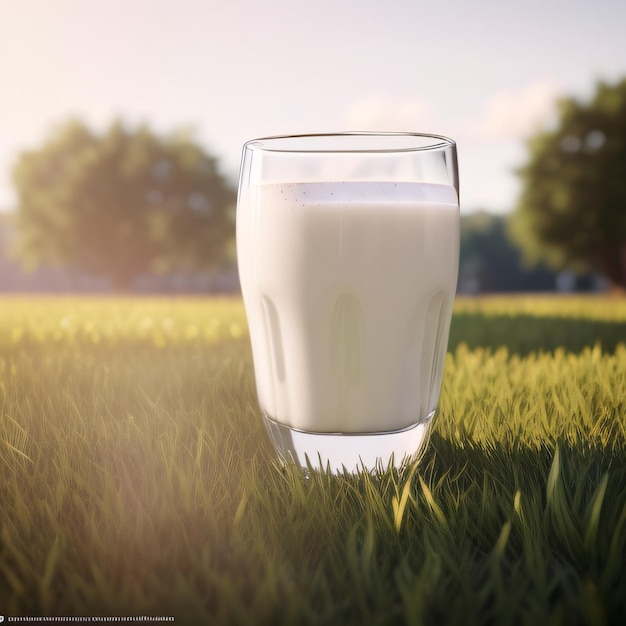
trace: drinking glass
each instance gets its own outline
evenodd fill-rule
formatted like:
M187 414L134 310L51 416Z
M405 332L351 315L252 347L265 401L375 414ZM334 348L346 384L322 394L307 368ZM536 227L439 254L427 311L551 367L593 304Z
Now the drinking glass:
M459 184L455 141L438 135L368 132L267 137L246 142L243 149L237 205L237 250L241 287L248 321L259 405L269 436L282 460L308 468L354 473L402 466L415 460L425 445L439 397L458 272L459 250Z

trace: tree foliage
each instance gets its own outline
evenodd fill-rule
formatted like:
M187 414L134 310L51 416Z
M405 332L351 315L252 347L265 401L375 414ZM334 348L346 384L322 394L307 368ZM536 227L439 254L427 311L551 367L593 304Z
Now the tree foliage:
M145 125L134 129L117 120L100 136L79 121L72 120L54 131L40 148L21 153L13 170L13 179L18 194L16 251L23 264L32 267L45 263L75 267L97 275L108 275L119 290L129 289L134 276L144 272L161 272L207 268L223 263L233 246L235 192L218 170L217 162L184 131L164 138L158 137Z
M560 119L555 128L539 132L528 141L529 160L519 171L523 186L523 190L512 221L512 234L531 261L544 260L555 269L569 268L578 271L593 269L602 272L615 286L626 287L626 79L613 85L599 83L591 100L584 102L571 98L560 102Z
M555 288L555 274L540 263L534 268L523 267L520 249L510 241L507 231L509 216L493 214L483 211L461 216L460 268L459 279L459 290L463 292L491 292L550 291Z

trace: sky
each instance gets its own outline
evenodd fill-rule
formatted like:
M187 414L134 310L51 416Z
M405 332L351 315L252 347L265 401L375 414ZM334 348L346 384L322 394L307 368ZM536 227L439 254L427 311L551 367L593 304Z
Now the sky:
M55 127L74 115L100 131L119 116L132 125L145 122L161 134L183 127L194 129L196 139L219 159L223 173L236 182L243 142L268 135L367 130L426 132L449 136L458 143L462 212L484 209L501 213L514 209L520 189L514 170L526 160L525 140L534 132L555 123L558 97L590 98L599 79L612 83L626 76L626 0L457 0L437 1L415 0L0 0L0 209L12 209L17 202L10 179L11 168L19 152L39 146Z

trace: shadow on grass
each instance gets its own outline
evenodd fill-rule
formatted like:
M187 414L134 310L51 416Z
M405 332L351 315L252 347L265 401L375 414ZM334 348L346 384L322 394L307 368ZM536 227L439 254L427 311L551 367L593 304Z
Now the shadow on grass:
M626 538L626 524L623 511L626 500L626 444L622 439L609 449L594 441L575 443L565 440L540 441L534 446L513 442L500 444L446 439L435 430L418 468L418 476L399 478L389 471L373 479L367 475L335 479L328 475L314 475L302 482L297 472L265 472L265 499L251 502L250 516L262 541L265 557L295 584L283 599L269 603L275 611L297 592L304 593L296 610L303 623L352 624L447 624L586 623L579 617L597 609L606 617L606 623L620 623L626 604L621 585L626 572L622 556ZM306 621L305 607L311 606L327 619ZM393 519L401 519L394 530ZM400 493L407 495L402 506Z
M466 343L470 349L481 347L495 349L505 345L510 352L525 356L532 352L541 351L553 351L560 347L571 352L578 352L599 343L605 353L613 353L619 343L626 343L626 322L615 322L577 318L555 317L540 317L529 315L486 315L479 313L458 313L453 316L448 349L453 352L460 343Z
M492 476L496 482L520 489L534 480L545 486L558 450L559 473L562 479L576 489L583 489L591 485L584 482L589 477L591 483L595 483L607 472L620 475L626 487L626 442L619 440L609 447L593 439L586 443L574 443L563 438L540 442L535 446L519 443L475 442L468 440L461 445L439 434L435 426L421 464L430 479L435 483L447 476L455 476L463 481L480 482L485 475Z

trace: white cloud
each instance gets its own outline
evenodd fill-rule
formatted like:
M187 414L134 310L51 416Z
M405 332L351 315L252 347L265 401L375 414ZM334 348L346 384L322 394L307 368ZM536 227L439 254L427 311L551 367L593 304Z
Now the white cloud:
M555 103L559 93L555 85L545 82L535 82L520 91L506 91L497 93L486 102L482 112L472 132L474 136L478 135L489 138L511 138L518 139L525 138L538 128L553 121L556 111Z
M432 122L432 116L429 104L423 99L416 97L396 99L380 95L372 95L357 100L349 109L347 115L347 124L350 130L383 131L398 132L402 131L411 132L427 132Z

